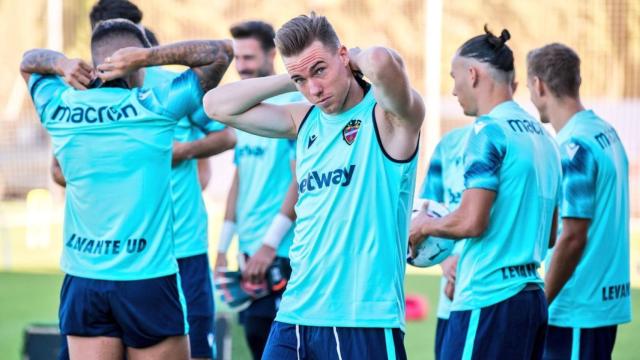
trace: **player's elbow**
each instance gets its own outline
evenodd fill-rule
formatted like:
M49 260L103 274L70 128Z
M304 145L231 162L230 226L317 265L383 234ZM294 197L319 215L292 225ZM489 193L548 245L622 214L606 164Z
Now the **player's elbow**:
M30 54L34 52L35 49L31 49L24 52L22 59L20 63L20 72L23 73L30 73L31 71L29 64L30 63L29 58L30 58Z
M397 65L391 50L381 46L377 46L370 49L367 55L366 60L368 70L365 75L373 82L375 83L380 80L385 72L391 67Z
M206 114L209 118L228 125L232 119L232 115L229 109L225 109L224 98L223 100L218 88L207 91L203 98L203 108Z

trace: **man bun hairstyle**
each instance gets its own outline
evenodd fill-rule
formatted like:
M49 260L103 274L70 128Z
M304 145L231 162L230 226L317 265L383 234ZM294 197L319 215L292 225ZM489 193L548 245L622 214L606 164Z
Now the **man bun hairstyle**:
M466 41L459 49L458 55L462 57L474 59L480 62L488 64L492 68L494 79L511 84L514 76L514 60L513 53L506 43L511 38L511 34L507 29L503 29L500 35L496 37L489 29L485 23L484 30L484 34L476 36Z
M565 97L577 98L579 95L579 90L581 83L580 67L581 61L577 53L573 49L563 44L557 43L553 43L530 51L527 56L527 65L528 75L537 77L545 83L553 95L560 98Z
M274 40L275 34L273 27L268 23L261 21L245 21L232 26L230 29L231 36L235 39L239 39L254 38L260 43L263 50L265 52L275 48L275 44Z
M92 30L99 22L112 19L119 18L127 19L135 24L138 24L142 21L143 13L137 6L131 2L126 0L99 0L92 8L90 14L90 21Z
M315 12L311 12L309 16L305 15L298 16L288 21L276 32L275 43L281 55L286 57L296 55L300 53L315 41L320 41L324 46L332 51L337 51L340 46L340 42L334 29L325 16L318 16Z
M139 40L143 47L151 47L150 42L142 31L137 25L130 21L125 19L112 19L103 21L97 23L92 33L91 40L92 45L98 42L113 38L120 36L132 36Z

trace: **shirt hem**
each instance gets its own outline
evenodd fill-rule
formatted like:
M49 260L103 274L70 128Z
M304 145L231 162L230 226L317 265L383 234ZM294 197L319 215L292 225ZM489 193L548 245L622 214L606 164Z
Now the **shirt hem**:
M296 319L279 316L276 316L275 321L289 324L305 326L324 327L334 327L357 328L398 328L404 331L406 325L395 322L391 323L377 320L375 321L360 320L366 322L366 324L358 322L348 322L341 319L337 320L325 319Z
M129 281L144 280L156 278L177 274L178 270L177 265L176 268L171 270L156 273L141 275L136 276L132 277L126 276L103 276L78 272L62 268L61 269L65 274L73 276L78 277L95 280L116 281Z

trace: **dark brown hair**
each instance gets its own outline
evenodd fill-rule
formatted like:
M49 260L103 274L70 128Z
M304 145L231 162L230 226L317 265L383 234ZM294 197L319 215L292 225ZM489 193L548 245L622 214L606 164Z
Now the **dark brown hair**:
M275 42L278 49L282 56L292 56L300 53L309 46L316 40L320 41L324 46L333 51L339 49L340 43L337 34L325 16L317 16L313 11L309 16L305 15L301 15L290 20L281 27L276 33Z
M143 13L136 5L129 1L125 0L99 0L92 8L90 14L90 19L91 27L94 28L98 22L118 18L123 18L131 21L136 24L140 23L143 17Z
M580 59L576 52L567 46L559 43L553 43L531 51L527 55L528 76L536 76L545 83L554 96L561 97L571 97L575 98L579 96L579 88L581 84L580 65Z
M235 25L230 28L231 36L235 39L255 38L261 45L263 51L267 52L275 47L274 39L275 35L273 27L268 23L261 21L246 21Z
M474 59L480 62L485 63L499 72L499 79L508 83L512 83L514 78L514 59L512 51L505 43L512 37L510 33L507 29L503 29L500 36L495 36L489 29L485 23L484 30L484 34L476 36L466 41L459 49L459 56Z

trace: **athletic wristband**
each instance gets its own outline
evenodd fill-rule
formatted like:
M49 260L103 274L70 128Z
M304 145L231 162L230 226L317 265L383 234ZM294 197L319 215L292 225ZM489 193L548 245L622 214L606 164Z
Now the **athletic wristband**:
M280 213L278 213L272 222L264 237L263 244L272 247L273 249L277 249L284 237L292 227L293 221L288 217Z
M218 248L218 252L222 253L226 253L229 247L233 237L236 232L236 223L229 220L225 220L222 226L219 239Z

